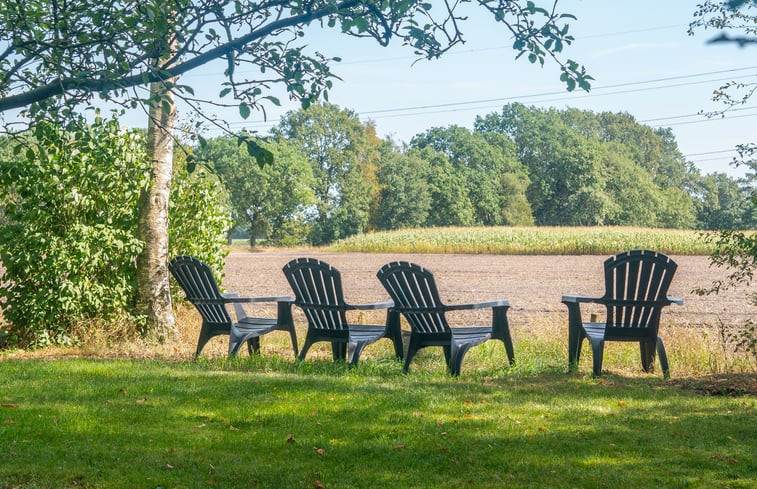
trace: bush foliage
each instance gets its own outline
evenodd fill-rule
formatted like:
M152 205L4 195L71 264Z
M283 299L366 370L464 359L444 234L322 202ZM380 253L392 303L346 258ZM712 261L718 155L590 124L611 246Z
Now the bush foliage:
M0 290L4 320L11 325L4 342L34 347L56 344L71 344L94 332L91 328L123 332L122 325L139 322L132 312L135 289L136 257L143 245L137 238L137 207L140 194L148 181L149 163L146 159L144 137L137 131L122 131L115 118L107 120L98 114L90 125L83 117L75 117L65 126L42 121L35 124L33 131L13 143L6 139L5 146L14 145L12 154L5 150L0 158L0 195L5 203L4 214L5 224L0 231L0 258L5 269ZM227 222L226 213L218 204L218 188L211 180L187 175L183 169L177 178L176 197L172 210L175 222L173 252L197 254L220 270L223 263L223 235Z

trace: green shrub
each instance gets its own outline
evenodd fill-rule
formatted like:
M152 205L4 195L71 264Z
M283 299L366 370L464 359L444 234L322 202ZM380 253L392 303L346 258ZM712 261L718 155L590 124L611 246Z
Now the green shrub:
M184 158L176 158L169 208L169 253L171 257L182 255L194 256L210 265L220 284L227 250L227 232L232 226L227 193L218 178L203 167L198 167L196 171L188 173ZM180 295L178 289L172 291L175 301Z
M105 120L98 116L90 126L80 117L64 128L48 122L37 122L32 133L14 148L15 158L0 160L0 191L5 202L5 217L8 221L0 232L0 255L5 271L0 296L4 302L4 319L10 323L13 336L26 345L70 344L76 340L72 332L77 325L96 319L111 321L127 316L134 289L134 259L142 246L135 233L137 203L141 188L146 184L147 168L142 138L133 133L122 132L115 120Z
M136 258L143 245L137 237L137 212L140 193L147 183L150 169L145 153L145 142L141 131L123 131L115 118L107 121L98 115L90 125L81 117L75 117L64 127L48 122L36 122L33 131L17 143L12 154L0 151L0 196L5 204L4 213L5 224L0 231L0 258L5 269L0 290L3 320L8 324L0 335L0 347L12 345L38 347L53 344L72 344L98 332L108 335L136 332L133 306L136 287ZM218 180L204 172L189 174L183 161L177 165L170 215L171 254L193 254L221 271L225 255L225 233L228 227L228 212Z

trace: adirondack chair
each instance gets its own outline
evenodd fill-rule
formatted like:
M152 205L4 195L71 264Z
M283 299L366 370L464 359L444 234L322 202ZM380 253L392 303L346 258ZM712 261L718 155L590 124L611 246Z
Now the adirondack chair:
M621 253L606 260L604 264L605 284L605 293L602 297L594 298L577 295L563 295L562 302L567 306L569 314L569 365L571 370L577 369L583 338L589 339L593 355L593 376L600 376L602 367L604 345L605 341L624 341L639 342L643 371L650 372L653 368L656 347L664 377L669 378L669 367L663 341L658 335L659 322L662 308L671 304L683 305L683 300L666 296L677 267L676 263L664 254L646 250L635 250ZM593 319L589 322L582 322L580 303L593 303L605 306L607 319L600 323Z
M308 327L306 338L299 356L300 360L304 359L310 347L316 342L329 341L332 345L332 354L335 361L346 359L350 365L356 365L363 349L368 345L384 337L392 339L397 357L402 358L403 354L401 332L398 318L394 312L388 312L387 325L361 325L349 323L346 317L346 311L386 309L392 306L392 301L372 304L348 304L344 300L340 273L337 269L322 261L310 258L300 258L291 261L284 266L283 271L296 297L294 304L302 309L307 319Z
M260 352L260 336L275 330L289 331L295 356L298 352L296 334L291 314L291 297L275 297L243 298L234 293L221 293L215 280L212 271L208 265L193 257L187 256L178 256L169 262L169 270L185 293L187 300L195 306L202 318L202 325L194 358L199 356L203 348L211 338L220 335L229 335L229 343L228 350L229 356L235 356L243 343L247 342L249 354ZM264 303L277 302L277 318L262 318L248 316L243 306L246 303ZM236 321L232 320L226 304L233 304Z
M392 262L383 266L376 275L394 301L394 310L400 312L407 320L411 327L411 333L404 368L407 373L411 361L418 350L430 346L442 346L450 373L455 376L459 375L462 361L464 356L470 348L491 339L498 339L504 343L510 365L514 364L514 352L507 317L509 302L505 300L469 304L447 305L440 299L432 272L416 264L405 262ZM446 317L447 312L483 308L492 308L492 325L483 327L450 327Z

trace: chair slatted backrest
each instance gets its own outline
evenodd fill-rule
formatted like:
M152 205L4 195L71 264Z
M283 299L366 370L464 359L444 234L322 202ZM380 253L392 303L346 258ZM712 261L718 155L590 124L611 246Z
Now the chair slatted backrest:
M421 333L436 333L449 332L450 328L444 313L444 305L439 296L432 272L416 264L405 262L392 262L383 266L376 274L394 302L394 308L403 313L408 322L415 331Z
M605 261L605 296L607 312L607 321L606 325L607 329L649 328L651 333L656 335L661 309L666 304L668 289L677 268L676 263L664 254L646 250L634 250L620 254Z
M231 318L224 304L223 298L213 275L212 271L208 265L193 257L187 256L178 256L169 262L169 270L184 291L187 299L197 308L205 322L213 324L231 324Z
M348 330L345 312L346 304L344 300L340 273L337 269L322 261L310 258L299 258L289 262L284 266L283 271L295 295L295 305L299 306L304 312L310 327L323 330Z

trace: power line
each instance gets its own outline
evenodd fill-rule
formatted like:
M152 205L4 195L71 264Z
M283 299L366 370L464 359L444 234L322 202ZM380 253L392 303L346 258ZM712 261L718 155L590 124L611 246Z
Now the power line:
M661 120L678 119L682 118L699 116L704 115L701 111L698 113L690 114L674 116L666 117L659 117L650 119L638 120L636 122L642 123L653 122ZM750 107L732 108L722 113L724 117L725 114L733 112L746 110L757 109L757 106L750 106Z
M564 94L564 91L520 95L507 97L460 102L452 102L419 106L413 106L364 111L358 111L361 116L376 114L372 119L403 117L434 114L464 110L474 110L489 109L498 106L475 104L487 104L526 99L550 95ZM712 79L650 87L646 87L627 90L622 90L598 94L580 94L581 98L616 95L679 87L751 77L756 74L743 75L745 76ZM757 68L757 66L739 68L662 78L597 87L597 89L615 88L624 86L645 84L664 81L693 78L706 75L742 71ZM549 99L536 100L529 103L542 103L577 99L576 95ZM267 121L234 122L233 125L255 125L259 124L271 126L275 124ZM664 117L637 121L642 123L663 120L689 117L689 115ZM671 125L677 125L702 122L708 122L709 120L667 124ZM436 109L436 108L444 110L431 111L423 109ZM748 108L738 108L731 111L745 110ZM461 107L467 105L477 105L473 107ZM414 110L422 112L406 113ZM727 119L738 118L738 115Z
M565 91L556 91L552 92L548 92L487 99L483 99L459 102L452 102L419 106L414 106L372 110L359 112L362 114L374 114L405 111L412 110L418 110L485 103L500 102L556 95L563 95ZM600 90L668 81L692 78L716 74L728 73L753 69L757 69L757 65L739 68L677 76L631 82L595 87L591 90ZM705 80L683 84L677 84L654 87L641 88L627 91L618 91L607 94L588 94L582 93L580 97L602 96L616 94L620 94L664 88L671 88L693 84L707 83L730 80L735 78L729 77ZM555 101L578 98L575 96L570 97L562 97L557 99L545 100L546 101ZM741 78L755 76L751 74L736 78Z

